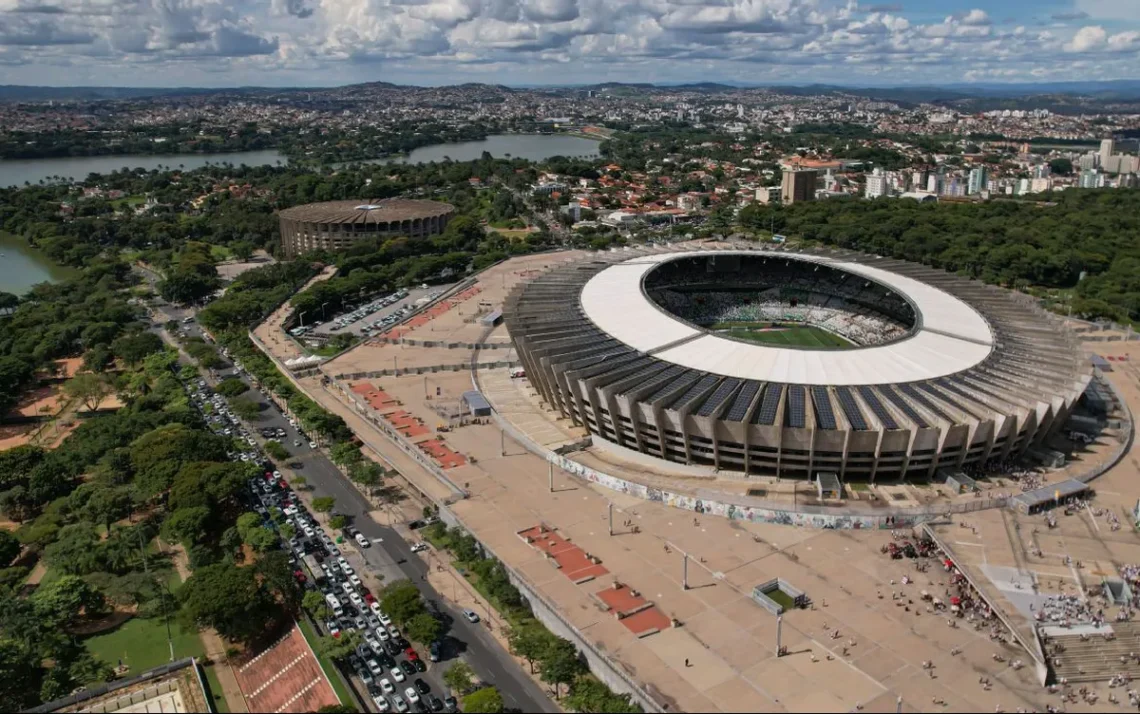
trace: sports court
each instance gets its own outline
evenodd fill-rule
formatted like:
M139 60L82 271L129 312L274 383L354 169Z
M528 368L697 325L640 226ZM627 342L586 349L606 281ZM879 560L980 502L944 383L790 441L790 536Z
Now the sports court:
M853 347L852 343L839 336L816 327L810 326L761 323L715 323L712 328L716 332L734 338L758 343L815 348L843 349Z

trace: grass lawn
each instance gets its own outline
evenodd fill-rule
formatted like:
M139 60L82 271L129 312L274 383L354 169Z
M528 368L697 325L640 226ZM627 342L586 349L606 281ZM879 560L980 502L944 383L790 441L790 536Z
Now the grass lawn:
M168 662L170 655L164 619L160 617L146 619L133 618L112 630L86 639L86 643L92 653L114 667L121 658L130 669L128 676L133 676L154 667ZM201 641L196 632L184 632L177 623L172 621L171 628L175 659L193 656L201 658L205 655Z
M209 695L213 702L214 710L223 714L229 714L230 711L217 675L216 669L214 665L211 665L203 667L208 688L210 689Z
M343 704L355 707L355 700L348 691L340 676L339 671L330 660L320 654L315 644L318 637L307 620L299 617L298 623L302 632L308 641L325 673L331 683L335 693Z
M512 242L524 239L535 231L526 228L522 229L493 228L493 230Z
M231 253L226 247L219 245L212 245L210 248L211 257L218 262L227 260L231 258Z
M139 195L134 195L114 200L110 202L112 207L117 210L126 207L132 207L144 204L146 201L146 197Z
M780 326L768 327L766 323L738 323L722 322L712 324L711 329L722 332L732 337L758 343L767 344L828 349L838 349L851 347L852 343L842 337L813 326ZM765 325L762 329L759 324Z

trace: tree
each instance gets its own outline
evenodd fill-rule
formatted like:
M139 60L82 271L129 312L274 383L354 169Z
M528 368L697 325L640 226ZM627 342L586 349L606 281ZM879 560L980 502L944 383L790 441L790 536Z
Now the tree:
M40 703L38 697L45 672L40 654L34 650L30 642L7 638L2 638L0 642L0 680L3 684L0 688L0 711L22 711Z
M319 591L306 591L302 599L302 607L317 619L324 620L331 614L324 597Z
M204 505L177 509L167 518L162 527L163 538L169 541L182 543L188 548L203 541L210 528L212 519L210 509Z
M619 714L640 714L643 710L639 704L632 703L628 694L615 694L603 683L591 676L580 676L571 685L569 693L563 703L567 708L579 712L603 712Z
M21 545L18 539L9 532L5 530L0 530L0 568L8 568L19 555L21 551Z
M246 398L237 398L230 401L230 405L236 415L240 418L247 421L252 421L260 418L261 408L259 403L253 400Z
M246 392L249 388L247 384L239 378L233 377L228 377L219 383L213 390L217 393L228 398L236 397Z
M248 643L265 634L282 615L281 607L266 588L261 585L257 571L253 568L240 568L225 562L198 567L177 593L182 606L181 617L185 623L195 629L213 628L225 638Z
M1062 176L1068 176L1072 174L1073 170L1073 165L1071 160L1066 158L1058 158L1050 161L1049 166L1052 173Z
M82 509L83 516L92 522L104 525L109 533L113 523L129 515L132 509L132 501L127 489L123 487L116 488L100 486L91 495Z
M347 518L343 515L338 514L331 517L328 522L329 527L334 530L342 530L347 524Z
M330 450L330 459L338 465L344 467L359 461L363 458L359 446L351 442L346 441L339 443L333 445Z
M442 679L444 683L453 690L461 695L468 693L471 689L475 680L475 674L472 668L465 661L458 660L443 673Z
M508 634L508 641L513 652L527 660L530 667L530 673L534 674L534 664L542 658L549 646L554 636L539 625L533 624L519 627L512 627Z
M320 637L317 641L317 650L326 657L333 660L340 660L349 657L363 641L363 636L358 630L342 631L338 637Z
M332 511L335 506L336 501L335 497L326 496L324 497L318 497L313 499L311 504L314 511L318 513L327 514Z
M77 375L65 383L64 390L71 398L78 399L87 410L93 412L106 397L113 391L110 385L102 375L91 373L85 373Z
M65 526L60 530L54 542L47 546L44 552L45 561L52 567L66 574L83 575L100 569L101 562L98 536L90 523L81 522Z
M164 347L161 338L150 332L141 332L121 337L115 340L111 345L112 353L128 365L135 366L141 363L149 355L162 351Z
M443 630L442 622L429 613L425 612L414 616L405 623L405 633L411 640L426 644L430 644L438 639Z
M66 629L74 626L84 619L93 619L103 616L107 610L106 598L100 591L78 576L66 575L53 582L39 586L31 599L40 618L50 628Z
M410 580L404 579L392 583L382 590L381 609L400 625L404 626L418 615L425 612L425 608L418 590Z
M569 685L579 676L588 672L588 668L573 643L555 636L553 640L547 647L540 658L539 663L541 668L540 677L543 681L555 686L556 697L560 696L560 685L564 684Z
M278 461L284 461L290 457L288 450L284 447L280 441L274 440L268 440L265 444L265 450L269 455L272 458Z
M44 458L46 451L41 447L29 444L24 444L0 452L0 488L6 488L26 481L35 467L41 463Z
M495 687L485 687L463 697L462 710L474 714L499 714L504 711L504 703L500 693Z

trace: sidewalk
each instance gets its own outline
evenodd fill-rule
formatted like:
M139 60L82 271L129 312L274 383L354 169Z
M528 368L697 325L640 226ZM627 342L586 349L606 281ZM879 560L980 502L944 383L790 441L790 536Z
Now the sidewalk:
M236 714L249 711L245 698L238 685L236 677L229 663L224 642L213 629L202 629L199 633L206 656L212 664L230 711ZM184 583L191 574L184 549L179 545L165 544L174 554L173 562L180 578Z

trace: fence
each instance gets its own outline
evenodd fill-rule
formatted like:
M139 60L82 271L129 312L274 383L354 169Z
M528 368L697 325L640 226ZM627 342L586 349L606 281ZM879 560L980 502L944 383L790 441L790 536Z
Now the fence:
M477 367L498 368L519 366L520 362L516 360L501 360L493 362L481 363L473 361L450 364L442 364L416 367L373 370L364 372L344 373L333 375L336 380L355 380L395 376L427 374L448 371L452 372L467 371Z

